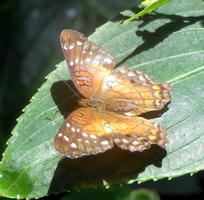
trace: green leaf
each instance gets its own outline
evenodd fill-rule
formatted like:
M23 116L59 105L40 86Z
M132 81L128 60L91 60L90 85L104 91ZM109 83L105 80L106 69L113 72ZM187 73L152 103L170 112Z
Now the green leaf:
M124 19L124 23L128 23L137 18L144 16L146 14L150 13L160 7L166 4L172 0L146 0L142 2L141 5L143 8L144 6L144 9L135 15L125 20Z
M65 61L60 63L55 71L49 74L45 82L33 97L30 104L24 109L24 113L18 118L18 123L12 132L12 136L9 141L0 166L0 195L8 197L29 198L40 197L54 193L90 185L95 186L101 184L108 186L114 183L123 182L131 183L135 181L142 182L153 179L158 180L166 177L171 178L203 170L204 166L204 153L203 144L204 128L203 124L204 118L204 50L203 42L204 40L203 15L204 4L202 0L196 1L192 0L186 1L181 4L179 0L175 0L165 6L156 14L139 21L121 25L119 21L109 22L100 27L89 39L107 49L116 59L118 63L145 71L160 82L170 82L173 88L172 95L172 101L166 110L152 117L166 129L169 142L166 149L166 153L155 147L141 153L132 153L116 149L97 155L74 160L66 159L56 152L53 145L53 139L68 113L77 107L77 97L64 81L70 79Z

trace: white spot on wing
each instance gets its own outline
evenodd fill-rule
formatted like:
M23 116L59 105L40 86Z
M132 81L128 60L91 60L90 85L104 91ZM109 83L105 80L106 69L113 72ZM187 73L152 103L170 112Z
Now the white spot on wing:
M104 146L109 144L110 143L106 140L102 140L104 141L101 141L101 145L103 145Z
M160 107L160 101L158 100L155 101L156 106Z
M123 114L130 117L137 115L136 114L129 112Z
M67 51L68 50L67 45L68 44L64 43L63 49Z
M132 145L130 145L129 148L130 151L133 152L136 150L134 146Z
M127 75L130 76L135 76L135 73L131 71L130 72L129 71Z
M71 127L71 131L74 132L75 132L75 128L73 127Z
M131 143L134 145L138 145L139 143L139 142L135 140Z
M69 63L71 67L72 65L73 67L74 62L72 61Z
M77 45L80 46L83 44L81 41L77 41Z
M97 137L94 135L90 135L91 140L92 139L96 139Z
M124 138L123 138L122 137L122 142L126 144L130 142L126 139Z
M109 124L105 122L104 125L107 132L110 133L112 132L112 130Z
M74 48L74 45L70 45L69 47L69 51L70 50Z
M86 62L90 62L92 60L90 58L86 58Z
M63 134L62 133L58 133L58 137L62 137Z
M143 75L139 75L139 80L144 81L145 81L145 79Z
M66 136L64 136L64 140L68 142L69 140L70 139Z
M121 140L117 138L115 138L114 141L115 143L119 143Z
M75 63L78 63L79 62L79 58L76 58L75 61Z
M147 74L144 74L144 75L147 80L151 80Z
M72 143L70 146L70 147L75 148L77 148L77 144L76 143Z
M66 123L66 127L69 128L70 128L70 123Z
M111 64L112 63L112 59L108 58L105 58L104 62L108 64Z
M122 73L126 73L127 72L126 68L121 68L118 70Z
M88 137L88 134L84 133L82 133L83 138L84 137Z

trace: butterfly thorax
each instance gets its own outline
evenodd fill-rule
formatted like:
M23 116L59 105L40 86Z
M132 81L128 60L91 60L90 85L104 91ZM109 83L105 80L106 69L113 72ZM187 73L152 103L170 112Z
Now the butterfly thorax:
M79 105L86 107L89 106L87 107L92 107L96 108L100 110L105 110L106 108L106 103L103 101L99 99L80 99L79 101Z

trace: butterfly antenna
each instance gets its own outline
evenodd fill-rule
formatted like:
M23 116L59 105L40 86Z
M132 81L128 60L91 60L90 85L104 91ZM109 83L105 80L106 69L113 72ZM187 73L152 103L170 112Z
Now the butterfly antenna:
M69 88L71 89L76 96L80 98L79 94L78 94L70 84L64 80L63 81L68 87ZM64 79L61 77L56 73L53 73L60 79Z

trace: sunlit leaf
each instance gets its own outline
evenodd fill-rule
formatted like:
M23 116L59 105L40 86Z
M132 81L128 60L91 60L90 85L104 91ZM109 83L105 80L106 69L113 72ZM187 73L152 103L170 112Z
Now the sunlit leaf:
M12 132L12 136L9 141L0 166L0 195L17 198L27 198L40 197L54 193L90 185L104 184L106 187L117 182L131 183L135 181L142 182L153 179L154 180L175 177L203 170L204 166L204 128L203 124L204 118L204 48L203 43L204 39L203 16L204 3L200 0L196 1L192 0L186 1L181 4L179 0L175 0L168 6L162 7L158 13L139 21L121 25L120 21L108 22L97 30L89 39L97 44L101 45L111 53L121 65L139 69L151 74L158 82L168 82L172 84L172 101L165 110L153 118L166 128L169 142L166 149L166 153L159 151L156 147L142 153L131 153L116 149L111 150L106 153L74 160L65 159L55 151L53 144L53 138L69 112L77 107L77 97L64 80L70 80L65 62L60 63L55 71L49 74L45 82L39 90L33 97L30 104L24 109L24 113L18 118L18 123Z

